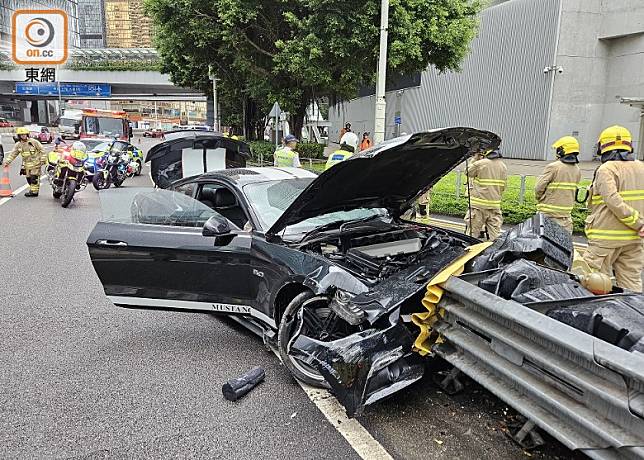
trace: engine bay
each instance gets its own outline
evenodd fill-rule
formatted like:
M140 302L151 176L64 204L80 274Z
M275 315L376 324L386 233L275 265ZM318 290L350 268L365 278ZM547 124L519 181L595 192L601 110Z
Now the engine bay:
M376 281L382 280L407 267L421 263L433 254L440 254L449 248L458 247L464 248L472 243L445 230L412 224L399 224L375 221L368 225L342 226L334 231L326 232L324 236L306 244L305 249L320 254L354 274L367 280Z

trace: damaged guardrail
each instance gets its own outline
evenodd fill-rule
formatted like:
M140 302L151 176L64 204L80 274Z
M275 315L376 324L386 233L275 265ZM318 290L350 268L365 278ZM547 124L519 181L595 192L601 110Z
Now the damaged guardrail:
M617 458L644 459L644 355L624 350L557 321L516 302L502 299L460 278L451 277L443 285L446 294L439 304L446 314L434 327L443 336L443 341L434 347L434 351L529 419L518 437L524 437L533 423L573 450L578 450L592 458L611 459Z

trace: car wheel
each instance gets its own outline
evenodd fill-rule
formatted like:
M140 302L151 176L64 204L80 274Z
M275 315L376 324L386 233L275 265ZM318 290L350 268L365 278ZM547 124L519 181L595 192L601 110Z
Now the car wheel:
M329 307L329 299L325 296L317 296L307 290L295 297L286 308L279 325L278 334L278 352L283 363L295 378L305 383L318 387L329 388L328 384L317 369L289 352L292 344L299 335L303 334L314 339L322 341L330 341L340 339L354 332L351 326L337 316Z

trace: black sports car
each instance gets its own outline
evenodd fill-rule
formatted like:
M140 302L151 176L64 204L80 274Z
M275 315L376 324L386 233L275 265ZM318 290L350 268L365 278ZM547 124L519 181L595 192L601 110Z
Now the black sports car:
M127 207L98 223L87 240L91 259L107 296L117 305L125 307L181 310L225 314L249 327L277 350L286 366L296 378L313 385L330 387L350 414L420 379L424 370L419 353L419 331L410 318L421 311L428 283L480 241L467 235L404 220L402 216L416 199L451 169L480 150L497 148L501 140L494 134L469 128L447 128L394 139L353 156L319 175L297 168L241 168L222 170L180 180L167 189L138 193ZM545 266L566 270L572 259L572 245L566 232L542 221L512 231L472 263L480 286L503 298L539 305L538 300L593 296L564 273L548 271ZM545 265L543 269L516 259L520 253ZM551 239L533 238L533 233L545 229ZM438 343L435 333L425 326L426 339ZM117 203L126 202L117 194L103 195Z
M373 402L388 392L390 387L402 388L422 376L422 368L409 360L413 336L398 318L407 301L417 303L429 279L477 240L457 233L403 221L400 216L418 197L452 168L482 148L496 148L501 140L492 133L466 128L451 128L397 138L353 157L318 176L305 170L290 168L246 168L222 170L180 180L169 189L137 194L127 214L99 222L87 239L92 262L109 298L118 306L215 312L230 314L277 346L283 361L296 378L312 384L327 386L328 372L318 369L314 352L328 354L330 359L340 360L337 349L350 341L369 360L369 364L345 362L346 372L359 371L368 387L362 402Z

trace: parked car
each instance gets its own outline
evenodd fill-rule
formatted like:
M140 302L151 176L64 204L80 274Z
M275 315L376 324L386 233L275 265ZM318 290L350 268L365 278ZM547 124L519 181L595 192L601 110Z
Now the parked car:
M53 142L54 138L53 133L49 131L50 130L46 127L41 127L40 131L36 133L34 137L42 143L44 143L48 144Z
M7 118L0 117L0 127L14 127L14 123L6 119Z
M150 129L145 131L144 130L143 137L158 138L163 138L164 134L163 130L158 128L154 129Z
M87 242L92 263L109 299L118 307L222 313L247 326L277 350L284 364L297 379L313 385L330 388L352 416L367 406L421 379L425 370L418 349L440 336L430 325L442 320L438 308L425 307L428 282L459 263L471 280L480 280L475 292L489 291L501 305L512 297L512 308L524 308L548 321L563 323L630 350L644 344L644 304L642 295L618 293L594 297L568 269L572 260L572 242L565 230L541 215L511 231L491 248L468 235L402 219L415 201L449 171L481 150L497 148L501 141L495 134L470 128L447 128L395 138L354 156L319 175L297 168L247 168L225 169L181 179L165 190L141 191L130 200L114 199L115 210L103 209L106 219L96 224ZM609 320L586 318L607 302L614 302ZM630 315L640 301L643 313Z

